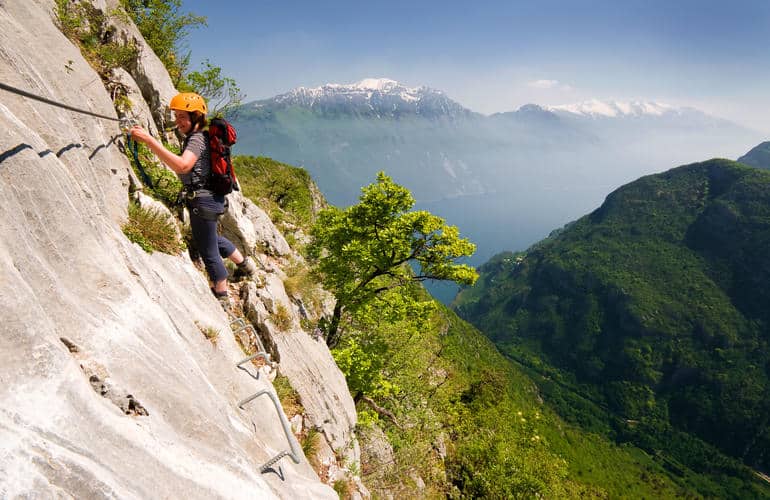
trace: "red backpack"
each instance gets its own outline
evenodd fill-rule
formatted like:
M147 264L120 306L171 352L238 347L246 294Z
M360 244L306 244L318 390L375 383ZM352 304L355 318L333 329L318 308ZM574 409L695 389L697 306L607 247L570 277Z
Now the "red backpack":
M222 118L213 118L210 122L207 136L209 141L210 151L210 162L211 166L209 180L209 189L214 193L218 195L224 195L228 194L234 190L239 190L238 182L231 161L230 147L236 142L237 136L236 132L232 125Z

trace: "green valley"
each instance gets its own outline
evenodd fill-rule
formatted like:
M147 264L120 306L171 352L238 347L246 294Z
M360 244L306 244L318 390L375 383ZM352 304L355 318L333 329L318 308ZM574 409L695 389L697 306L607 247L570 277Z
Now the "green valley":
M559 230L524 253L502 253L480 268L478 284L459 293L454 305L460 315L478 327L510 358L532 376L547 402L566 420L625 445L635 445L654 457L690 492L710 497L756 498L770 494L748 467L766 471L770 465L770 334L770 296L765 285L770 277L770 173L725 160L711 160L644 177L611 193L599 209Z

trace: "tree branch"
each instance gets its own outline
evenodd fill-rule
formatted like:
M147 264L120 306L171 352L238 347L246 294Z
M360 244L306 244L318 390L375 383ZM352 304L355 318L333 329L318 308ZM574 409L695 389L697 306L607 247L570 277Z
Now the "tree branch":
M389 420L400 430L404 430L403 426L398 422L394 414L385 408L381 407L368 396L362 396L361 400L367 403L377 414L387 418Z

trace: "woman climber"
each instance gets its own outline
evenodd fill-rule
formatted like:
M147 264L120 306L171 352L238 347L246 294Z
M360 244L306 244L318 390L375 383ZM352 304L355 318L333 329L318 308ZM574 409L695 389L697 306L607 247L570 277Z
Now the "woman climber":
M253 277L257 271L254 261L249 257L244 257L238 249L227 239L217 233L217 219L225 210L225 196L212 193L207 187L210 169L210 156L208 140L205 134L207 108L205 100L198 94L188 92L176 95L171 101L169 107L173 111L177 128L185 137L180 156L168 150L145 130L139 126L131 127L130 134L132 139L145 143L160 160L175 172L183 183L186 204L190 212L190 223L194 242L202 258L209 277L213 285L212 292L225 306L229 305L227 281L228 273L222 259L227 257L238 266L236 273Z

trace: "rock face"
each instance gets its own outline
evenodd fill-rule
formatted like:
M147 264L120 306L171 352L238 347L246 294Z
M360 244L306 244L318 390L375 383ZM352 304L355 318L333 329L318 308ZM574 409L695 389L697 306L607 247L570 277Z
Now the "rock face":
M119 38L125 42L132 41L139 47L139 56L129 69L130 74L140 91L151 112L156 125L161 131L166 127L168 116L168 104L173 96L178 93L171 79L162 62L148 45L135 25L125 20L112 16L111 23L115 26ZM120 0L105 0L103 11L108 13L120 8ZM95 6L100 7L99 2L94 2Z
M280 461L282 475L259 472L262 464L289 446L270 398L261 396L240 410L238 402L262 389L273 390L266 377L255 378L235 366L243 356L232 335L227 317L210 293L206 279L186 255L147 254L125 238L120 227L127 217L129 163L116 145L120 132L116 122L79 114L0 90L0 249L0 498L338 498L335 492L321 481L304 458L296 465L287 457ZM53 100L107 116L115 116L112 103L95 72L52 22L53 1L2 2L0 9L0 81ZM214 344L204 334L219 331Z
M315 339L302 330L294 321L284 326L277 325L273 319L278 309L291 310L297 307L290 301L278 276L274 274L267 274L264 287L260 288L251 284L245 289L244 308L259 330L267 349L271 350L274 359L280 360L280 371L292 381L292 386L299 394L310 426L322 431L328 445L336 454L344 456L349 464L360 462L360 453L353 432L357 420L355 406L349 395L344 376L335 363L323 339ZM348 397L339 397L347 393Z
M265 212L237 191L228 195L228 209L221 219L223 235L229 239L237 246L248 253L262 252L277 256L287 256L291 253L291 249L283 236L277 229Z

